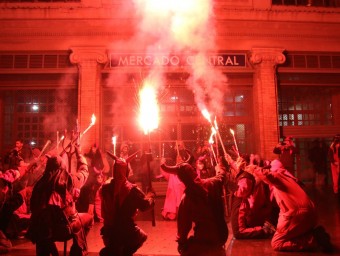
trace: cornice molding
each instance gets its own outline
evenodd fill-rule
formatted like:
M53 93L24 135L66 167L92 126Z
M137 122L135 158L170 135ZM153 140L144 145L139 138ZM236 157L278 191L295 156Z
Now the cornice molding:
M60 32L56 32L46 31L40 32L42 31L32 32L16 31L14 32L6 32L0 33L0 38L3 37L32 37L69 37L96 36L110 36L125 35L128 33L124 32L125 33L119 32L102 32L94 31L74 32L65 32L67 31Z
M14 32L6 32L0 33L0 38L11 38L15 40L20 40L23 38L29 39L30 38L37 38L41 37L45 40L50 37L52 38L59 37L70 37L74 38L79 37L124 37L128 38L134 35L133 33L125 32L103 32L97 31L75 32L39 32L32 32L16 31ZM340 41L340 34L335 34L329 35L329 34L291 33L285 33L281 31L278 33L273 33L263 32L265 33L257 32L237 32L223 31L219 32L217 29L216 36L219 37L248 38L260 38L293 39L310 39L331 40L335 40Z
M271 33L251 32L222 32L218 33L217 31L217 36L220 37L235 37L242 38L246 37L255 38L271 38L296 39L304 38L311 39L321 39L323 40L328 39L339 40L340 38L340 33L339 35L311 34L294 33L288 34L290 33L283 33L282 31L279 33Z

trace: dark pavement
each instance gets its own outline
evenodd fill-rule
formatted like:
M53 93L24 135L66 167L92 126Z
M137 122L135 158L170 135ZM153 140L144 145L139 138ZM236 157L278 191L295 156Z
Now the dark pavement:
M140 213L137 218L137 223L148 235L148 239L143 246L137 251L136 256L151 256L155 255L166 256L170 256L179 255L177 251L177 243L175 242L176 234L176 221L164 221L160 213L164 202L164 195L157 198L155 210L156 216L156 225L152 227L150 212ZM331 235L333 244L340 247L340 202L339 197L333 194L330 187L321 189L312 188L311 185L307 186L309 194L315 203L319 213L319 222L326 228L327 232ZM270 239L260 240L233 240L232 235L231 228L230 233L226 246L227 255L250 255L254 256L261 255L285 255L289 256L298 255L312 255L316 256L323 255L328 255L321 253L294 253L274 252L270 245ZM35 246L30 242L25 239L12 240L14 246L11 253L6 254L10 256L21 256L19 255L31 256L35 255ZM99 233L102 223L96 223L88 235L88 241L89 255L97 255L103 245ZM63 243L56 243L61 255L63 255ZM333 255L340 255L340 251L338 248ZM67 244L69 252L71 240Z

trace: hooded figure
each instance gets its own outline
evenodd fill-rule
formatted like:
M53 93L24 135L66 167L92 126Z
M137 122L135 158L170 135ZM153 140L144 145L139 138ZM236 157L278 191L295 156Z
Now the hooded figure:
M271 196L269 186L260 180L256 180L252 174L253 170L256 166L254 165L248 165L240 169L235 178L237 186L235 187L236 191L232 193L232 198L230 222L235 239L257 239L266 238L272 236L274 232L269 223L276 223L277 216L273 210L274 208L274 204L271 200Z
M126 159L117 157L109 152L106 153L115 161L114 166L114 178L107 184L103 185L99 192L101 197L102 207L102 216L104 224L101 230L102 239L105 247L100 252L100 256L126 256L133 255L143 244L146 240L147 236L144 231L139 228L135 223L134 218L138 210L143 211L153 208L155 193L149 191L146 196L135 184L130 183L127 179L129 169L128 168L129 161L134 157L136 153L130 156Z
M279 157L280 161L286 170L289 171L292 175L296 176L295 173L296 172L295 167L295 162L299 152L298 148L295 145L293 141L293 137L289 136L285 136L283 141L273 148L273 153L279 155Z
M330 163L332 177L333 185L333 190L334 194L338 194L339 193L340 171L340 134L336 134L338 135L334 136L333 140L328 150L328 159Z
M279 251L305 251L318 250L320 249L326 252L332 251L332 247L329 236L321 226L317 226L317 216L314 204L296 178L291 173L284 169L281 162L277 160L273 160L270 165L270 169L266 168L258 168L254 170L254 175L266 183L271 187L277 203L280 209L276 232L274 234L271 243L274 250Z
M175 166L168 166L164 164L160 167L165 171L169 173L176 174L186 187L178 210L177 227L177 234L178 250L181 255L215 255L225 255L224 245L227 240L228 234L228 230L224 211L225 207L223 197L223 185L225 181L225 170L220 168L217 175L213 177L205 179L199 178L195 168L186 161ZM189 237L189 234L194 225L193 235Z
M8 253L12 247L12 243L8 238L7 229L11 218L12 218L14 211L18 209L22 204L24 200L22 194L14 192L12 188L12 183L20 177L19 170L10 169L3 172L5 173L0 172L0 254Z
M31 221L27 236L32 242L36 244L36 256L43 256L52 254L52 256L59 255L54 241L64 241L73 238L73 242L70 252L70 256L81 256L87 254L86 236L93 223L93 218L90 214L84 213L78 213L75 209L75 202L79 194L80 189L86 181L88 174L88 168L86 160L76 149L77 161L77 173L69 173L65 161L59 156L47 156L48 158L43 176L38 181L33 189L30 203L32 215L31 216Z

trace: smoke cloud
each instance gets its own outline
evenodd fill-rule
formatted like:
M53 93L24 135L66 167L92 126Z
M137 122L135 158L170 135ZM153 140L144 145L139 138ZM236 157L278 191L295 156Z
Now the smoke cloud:
M206 109L213 114L218 115L222 113L223 102L223 98L227 85L227 77L209 64L208 55L216 54L214 17L212 0L173 0L169 1L149 0L132 0L139 19L135 33L132 39L127 42L123 42L113 45L113 49L119 49L120 46L141 51L146 54L155 55L159 54L163 55L178 54L190 54L194 60L191 66L186 66L184 71L189 73L189 77L186 81L187 86L193 91L197 105L200 110ZM154 65L147 77L155 76L157 89L163 89L166 83L165 78L159 76L164 73L164 66L158 66ZM147 48L141 49L144 45Z

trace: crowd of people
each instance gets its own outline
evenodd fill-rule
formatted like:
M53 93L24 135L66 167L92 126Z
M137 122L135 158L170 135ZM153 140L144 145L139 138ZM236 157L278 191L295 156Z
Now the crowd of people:
M225 152L212 147L201 147L195 153L188 150L182 141L176 141L171 158L162 155L160 169L162 176L169 182L162 213L163 218L168 221L177 221L177 234L178 252L182 255L225 255L225 245L230 231L236 239L270 239L274 251L314 251L333 252L333 247L329 234L318 223L316 207L308 195L295 167L296 157L299 153L290 135L273 148L273 153L278 155L277 159L266 160L255 154L243 155L234 150ZM94 221L102 223L101 234L104 246L100 252L100 256L111 255L133 255L147 239L147 234L136 224L134 217L138 211L146 211L153 208L156 195L151 184L144 189L139 188L135 183L135 174L130 162L135 158L137 151L130 155L128 144L122 143L118 156L108 152L102 153L97 144L93 144L87 153L83 154L78 140L71 140L68 150L43 152L45 148L32 150L20 140L16 140L14 149L7 153L2 164L0 178L0 254L8 253L12 248L11 239L25 237L35 244L37 256L59 255L55 242L73 240L70 252L71 256L86 256L88 251L86 237ZM307 154L316 172L315 183L325 183L327 176L327 163L330 163L334 194L338 193L339 183L340 135L337 134L328 148L316 139ZM231 231L227 229L229 220L231 225ZM326 159L320 159L320 155ZM112 161L112 167L108 160Z

